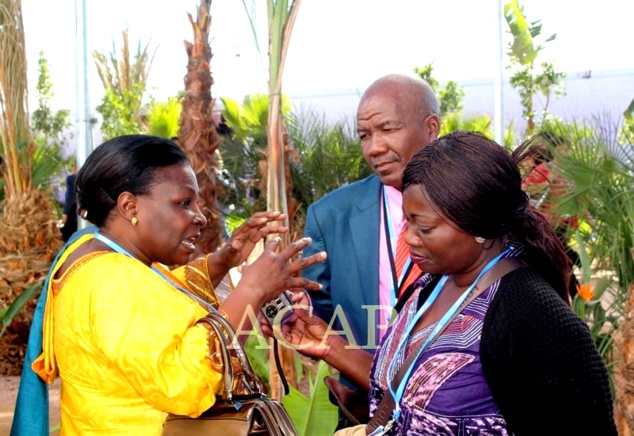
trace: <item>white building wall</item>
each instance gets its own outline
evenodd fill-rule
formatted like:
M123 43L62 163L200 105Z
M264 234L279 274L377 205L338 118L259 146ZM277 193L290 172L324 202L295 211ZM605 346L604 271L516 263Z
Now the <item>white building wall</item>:
M622 122L622 115L634 98L634 69L625 70L573 72L566 75L566 95L559 98L551 97L549 113L566 121L591 121L595 116L608 117L616 124ZM301 110L313 109L326 114L326 119L332 122L345 120L350 123L354 123L357 106L364 89L356 88L317 94L289 95L296 109ZM488 113L493 119L493 80L479 80L458 82L465 92L463 102L465 115ZM518 92L509 85L508 78L504 80L503 93L504 126L508 126L511 120L515 120L516 131L522 132L527 124L522 118L522 108ZM541 111L544 103L539 96L534 100L536 110Z

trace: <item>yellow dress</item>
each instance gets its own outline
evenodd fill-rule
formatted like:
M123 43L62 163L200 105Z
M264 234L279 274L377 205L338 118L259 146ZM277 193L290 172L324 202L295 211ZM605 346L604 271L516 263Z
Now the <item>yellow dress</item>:
M104 251L90 254L79 259L59 278L51 281L44 319L43 353L32 367L47 383L52 383L58 372L62 380L61 401L61 435L110 434L159 435L168 412L196 417L214 404L216 392L221 388L222 362L212 362L209 357L209 331L204 327L195 323L208 313L202 306L174 287L141 262L118 253ZM200 285L204 282L205 264L201 259L197 268L181 268L176 275L182 279L193 278ZM55 266L56 271L72 251L93 235L86 235L72 245ZM207 293L212 288L207 278Z

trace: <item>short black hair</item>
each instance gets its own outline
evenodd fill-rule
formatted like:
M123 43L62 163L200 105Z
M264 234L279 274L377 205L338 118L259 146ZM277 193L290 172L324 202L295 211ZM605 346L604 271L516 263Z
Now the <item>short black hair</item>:
M157 182L157 169L171 165L188 163L188 159L180 147L170 140L164 138L147 135L124 135L108 140L96 148L89 156L77 175L75 186L79 211L82 216L99 227L103 226L116 204L117 199L122 192L129 192L135 195L147 194L151 186Z

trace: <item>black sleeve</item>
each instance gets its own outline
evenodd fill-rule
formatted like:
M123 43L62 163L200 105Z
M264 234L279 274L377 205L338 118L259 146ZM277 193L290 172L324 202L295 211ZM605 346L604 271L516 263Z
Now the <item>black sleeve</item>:
M75 180L76 175L72 174L66 178L66 182L67 186L65 196L63 211L64 214L69 215L72 213L75 213L76 208L73 207L75 203L75 186L74 188Z
M608 373L605 364L596 347L588 327L563 301L549 284L531 268L522 268L504 277L485 318L481 344L481 356L484 373L493 395L512 432L517 435L617 435L613 414L613 404Z

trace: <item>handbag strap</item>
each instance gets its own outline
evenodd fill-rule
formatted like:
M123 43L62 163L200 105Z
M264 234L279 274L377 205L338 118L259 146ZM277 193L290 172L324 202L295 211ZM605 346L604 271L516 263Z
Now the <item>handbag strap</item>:
M432 340L439 337L444 330L463 309L467 306L496 281L524 264L516 258L504 258L497 263L487 272L482 277L475 286L471 293L445 325ZM370 434L379 427L384 426L389 422L396 404L394 398L388 388L371 420L366 426L366 433ZM409 368L418 355L420 348L424 342L422 340L416 348L411 350L392 381L392 385L398 385Z
M219 341L223 360L224 373L223 378L225 388L222 394L223 400L232 401L235 375L232 359L232 355L235 354L242 369L242 376L245 383L245 386L249 388L254 396L261 396L263 392L261 384L254 372L239 339L237 335L227 320L217 312L210 312L198 322L204 322L208 324L216 334Z

